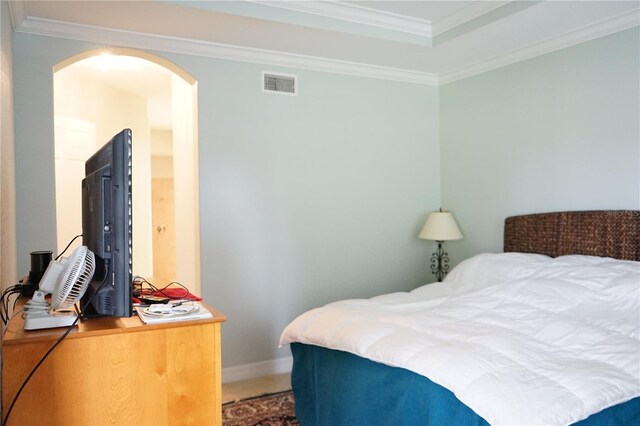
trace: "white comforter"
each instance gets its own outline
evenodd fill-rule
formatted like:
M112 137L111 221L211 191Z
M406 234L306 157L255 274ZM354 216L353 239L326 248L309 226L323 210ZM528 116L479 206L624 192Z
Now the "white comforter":
M624 402L640 395L640 263L585 256L566 256L554 259L539 255L509 253L478 255L463 262L452 271L443 283L425 285L409 293L395 293L364 300L345 300L306 312L291 323L283 332L280 343L300 342L348 352L385 364L409 369L449 389L463 402L491 424L570 424L608 407Z

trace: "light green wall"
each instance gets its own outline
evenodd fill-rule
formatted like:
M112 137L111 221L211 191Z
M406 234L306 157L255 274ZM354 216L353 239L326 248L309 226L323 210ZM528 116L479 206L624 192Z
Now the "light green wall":
M0 5L0 153L0 290L17 283L16 262L16 238L15 179L15 163L13 89L13 77L12 66L13 62L12 47L12 38L13 34L8 3L3 1Z
M345 297L367 297L385 292L407 290L431 280L426 263L433 245L415 238L428 212L442 206L453 211L466 237L446 245L454 262L480 251L501 251L503 218L512 214L571 209L640 209L639 61L638 29L633 29L456 82L440 88L298 70L275 69L299 75L300 96L294 97L261 94L260 72L271 67L174 54L160 54L187 70L198 80L199 104L201 232L203 293L205 300L230 316L223 328L223 366L227 367L288 356L288 349L277 350L277 337L287 322L306 309ZM19 272L28 272L28 251L54 247L52 65L68 57L98 46L70 40L14 34L15 106Z
M502 250L503 224L506 216L536 212L593 209L640 209L640 86L640 32L635 28L443 86L440 91L442 171L442 204L453 211L465 235L464 240L446 244L453 259L457 261L479 252Z
M198 81L199 125L202 287L205 300L229 316L223 327L223 368L288 356L289 348L277 349L278 336L287 323L304 310L345 297L368 297L385 292L409 290L431 279L425 262L431 247L416 237L428 211L438 208L440 196L438 89L434 87L306 71L286 69L182 55L158 53L190 72ZM14 35L18 236L19 270L28 273L29 251L55 247L52 68L58 61L98 46L76 41L20 34ZM260 83L262 69L298 74L300 91L296 97L262 94Z

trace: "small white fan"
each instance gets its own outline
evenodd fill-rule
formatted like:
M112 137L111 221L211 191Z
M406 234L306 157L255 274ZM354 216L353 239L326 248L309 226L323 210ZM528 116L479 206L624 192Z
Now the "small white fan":
M76 313L67 311L60 312L59 310L69 309L83 296L94 274L95 268L95 256L86 246L77 247L69 258L63 258L59 261L50 262L39 284L39 288L34 294L32 298L24 307L25 316L24 329L29 330L47 328L71 326L76 320ZM46 294L51 294L51 303L45 300Z

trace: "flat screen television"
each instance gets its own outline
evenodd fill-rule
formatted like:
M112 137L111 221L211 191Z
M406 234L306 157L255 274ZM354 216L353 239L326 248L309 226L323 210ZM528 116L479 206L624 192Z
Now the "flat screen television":
M96 272L80 302L80 307L83 319L98 316L128 317L132 315L132 168L132 133L130 129L123 129L85 162L85 177L82 182L82 221L83 243L94 253L96 260Z

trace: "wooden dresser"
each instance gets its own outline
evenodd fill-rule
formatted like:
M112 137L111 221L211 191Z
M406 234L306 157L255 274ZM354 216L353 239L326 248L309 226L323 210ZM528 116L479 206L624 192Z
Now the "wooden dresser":
M207 306L214 318L151 325L142 323L137 316L129 318L98 318L82 321L49 356L30 380L18 400L10 416L9 425L221 425L221 346L220 327L226 316ZM17 390L31 370L51 346L65 332L64 328L30 331L23 330L23 320L17 316L12 321L4 339L3 349L3 419Z

